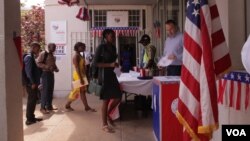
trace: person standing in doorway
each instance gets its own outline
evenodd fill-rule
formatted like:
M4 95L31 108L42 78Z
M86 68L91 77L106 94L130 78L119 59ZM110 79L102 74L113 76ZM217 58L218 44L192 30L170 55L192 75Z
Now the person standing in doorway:
M96 112L96 110L91 108L88 104L86 96L87 86L88 82L87 78L85 60L84 56L81 55L82 52L84 52L86 47L84 43L80 42L77 42L74 47L75 54L74 54L73 58L73 62L75 70L74 69L73 76L73 81L74 81L80 80L80 84L81 82L82 86L73 89L70 93L68 97L68 100L65 106L66 109L71 111L75 110L71 107L71 103L76 100L79 96L80 93L80 97L84 105L85 109L85 111Z
M52 104L54 88L54 82L55 84L54 77L54 72L59 72L59 70L56 64L56 59L53 53L55 52L56 46L54 43L49 43L48 46L48 53L46 50L40 53L39 57L37 59L37 65L43 70L42 75L42 84L43 90L42 88L41 103L41 107L40 111L44 114L49 114L49 111L56 110L58 109L54 107L53 108Z
M102 109L102 123L103 121L102 127L103 131L111 133L114 132L114 129L108 125L108 121L111 125L114 125L111 117L109 116L112 111L117 107L120 102L122 97L122 93L119 86L119 82L118 81L115 73L114 72L114 67L118 67L118 63L116 61L118 56L116 51L116 47L114 46L115 38L115 32L111 29L106 29L102 32L103 42L97 48L95 54L94 53L93 65L98 68L98 80L102 85L102 90L100 95L100 99L103 100Z
M35 42L34 41L31 45L30 52L24 57L23 61L24 65L24 69L26 90L28 94L27 104L26 111L26 117L27 119L25 123L26 125L30 125L42 120L41 118L36 118L34 113L36 105L36 103L38 99L38 85L40 84L40 80L41 72L39 68L38 68L36 64L35 59L38 55L40 51L40 47L39 43Z
M179 30L177 24L174 20L169 20L165 22L167 37L164 46L164 47L163 57L167 57L165 58L172 60L172 63L168 66L166 68L166 72L168 76L180 76L181 74L182 57L183 51L183 35ZM160 68L162 68L161 65Z

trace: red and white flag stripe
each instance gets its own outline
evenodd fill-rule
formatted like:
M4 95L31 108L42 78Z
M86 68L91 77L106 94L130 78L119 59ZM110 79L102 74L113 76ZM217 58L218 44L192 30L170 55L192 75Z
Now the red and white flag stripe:
M217 97L216 78L224 73L231 66L231 62L228 50L220 23L218 11L214 0L189 0L187 6L187 16L185 25L184 40L184 44L183 61L181 79L180 84L178 109L177 116L179 120L184 126L185 135L190 135L190 137L185 136L183 140L210 140L213 131L218 128L218 116Z

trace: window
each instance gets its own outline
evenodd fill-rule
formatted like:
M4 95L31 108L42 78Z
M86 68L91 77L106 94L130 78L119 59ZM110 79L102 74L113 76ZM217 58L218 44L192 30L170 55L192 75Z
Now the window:
M181 0L167 0L165 1L166 7L166 13L167 13L165 18L168 20L168 19L172 19L176 21L178 23L182 22L181 21L180 17L181 18L182 18L181 15L181 7L180 9L181 5Z
M157 23L157 21L160 22L160 37L153 36L152 41L154 45L158 46L159 50L158 48L157 52L160 56L161 55L163 50L164 44L166 38L165 23L166 20L172 19L176 21L180 29L180 31L183 31L184 26L184 22L185 16L184 18L185 13L186 3L187 0L158 0L156 5L153 6L153 23ZM155 28L154 31L156 31Z
M94 10L94 16L93 14L94 20L94 27L106 27L106 22L107 14L106 16L107 10Z
M139 27L140 25L140 10L130 10L128 11L129 13L129 26L134 27Z
M90 10L90 16L91 16L93 20L91 20L90 25L90 27L106 27L107 25L106 21L107 19L107 11L109 10ZM129 20L128 18L129 22L128 25L131 27L140 27L140 10L127 10L128 12ZM144 22L146 21L145 18L147 17L144 17ZM144 12L145 15L145 10L143 10Z

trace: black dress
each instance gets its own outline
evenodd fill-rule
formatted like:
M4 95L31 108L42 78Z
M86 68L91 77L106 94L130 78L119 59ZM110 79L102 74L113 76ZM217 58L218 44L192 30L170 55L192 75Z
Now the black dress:
M116 75L114 72L114 68L109 67L107 68L98 68L98 79L99 83L102 83L103 87L102 91L101 92L100 99L104 99L104 100L116 98L120 98L122 97L122 93L120 89L119 83L117 79ZM106 44L102 44L98 46L94 55L93 64L95 65L98 63L111 63L115 62L117 58L116 47L114 46L107 46Z

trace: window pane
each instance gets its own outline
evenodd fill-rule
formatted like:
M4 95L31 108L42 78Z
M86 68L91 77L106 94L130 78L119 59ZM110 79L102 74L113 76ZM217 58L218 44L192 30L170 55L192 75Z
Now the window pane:
M179 18L181 14L180 10L179 7L180 9L180 4L181 4L180 0L167 0L166 4L166 8L164 9L166 9L166 13L167 13L165 18L168 20L168 19L172 19L176 21L178 24L179 22Z

